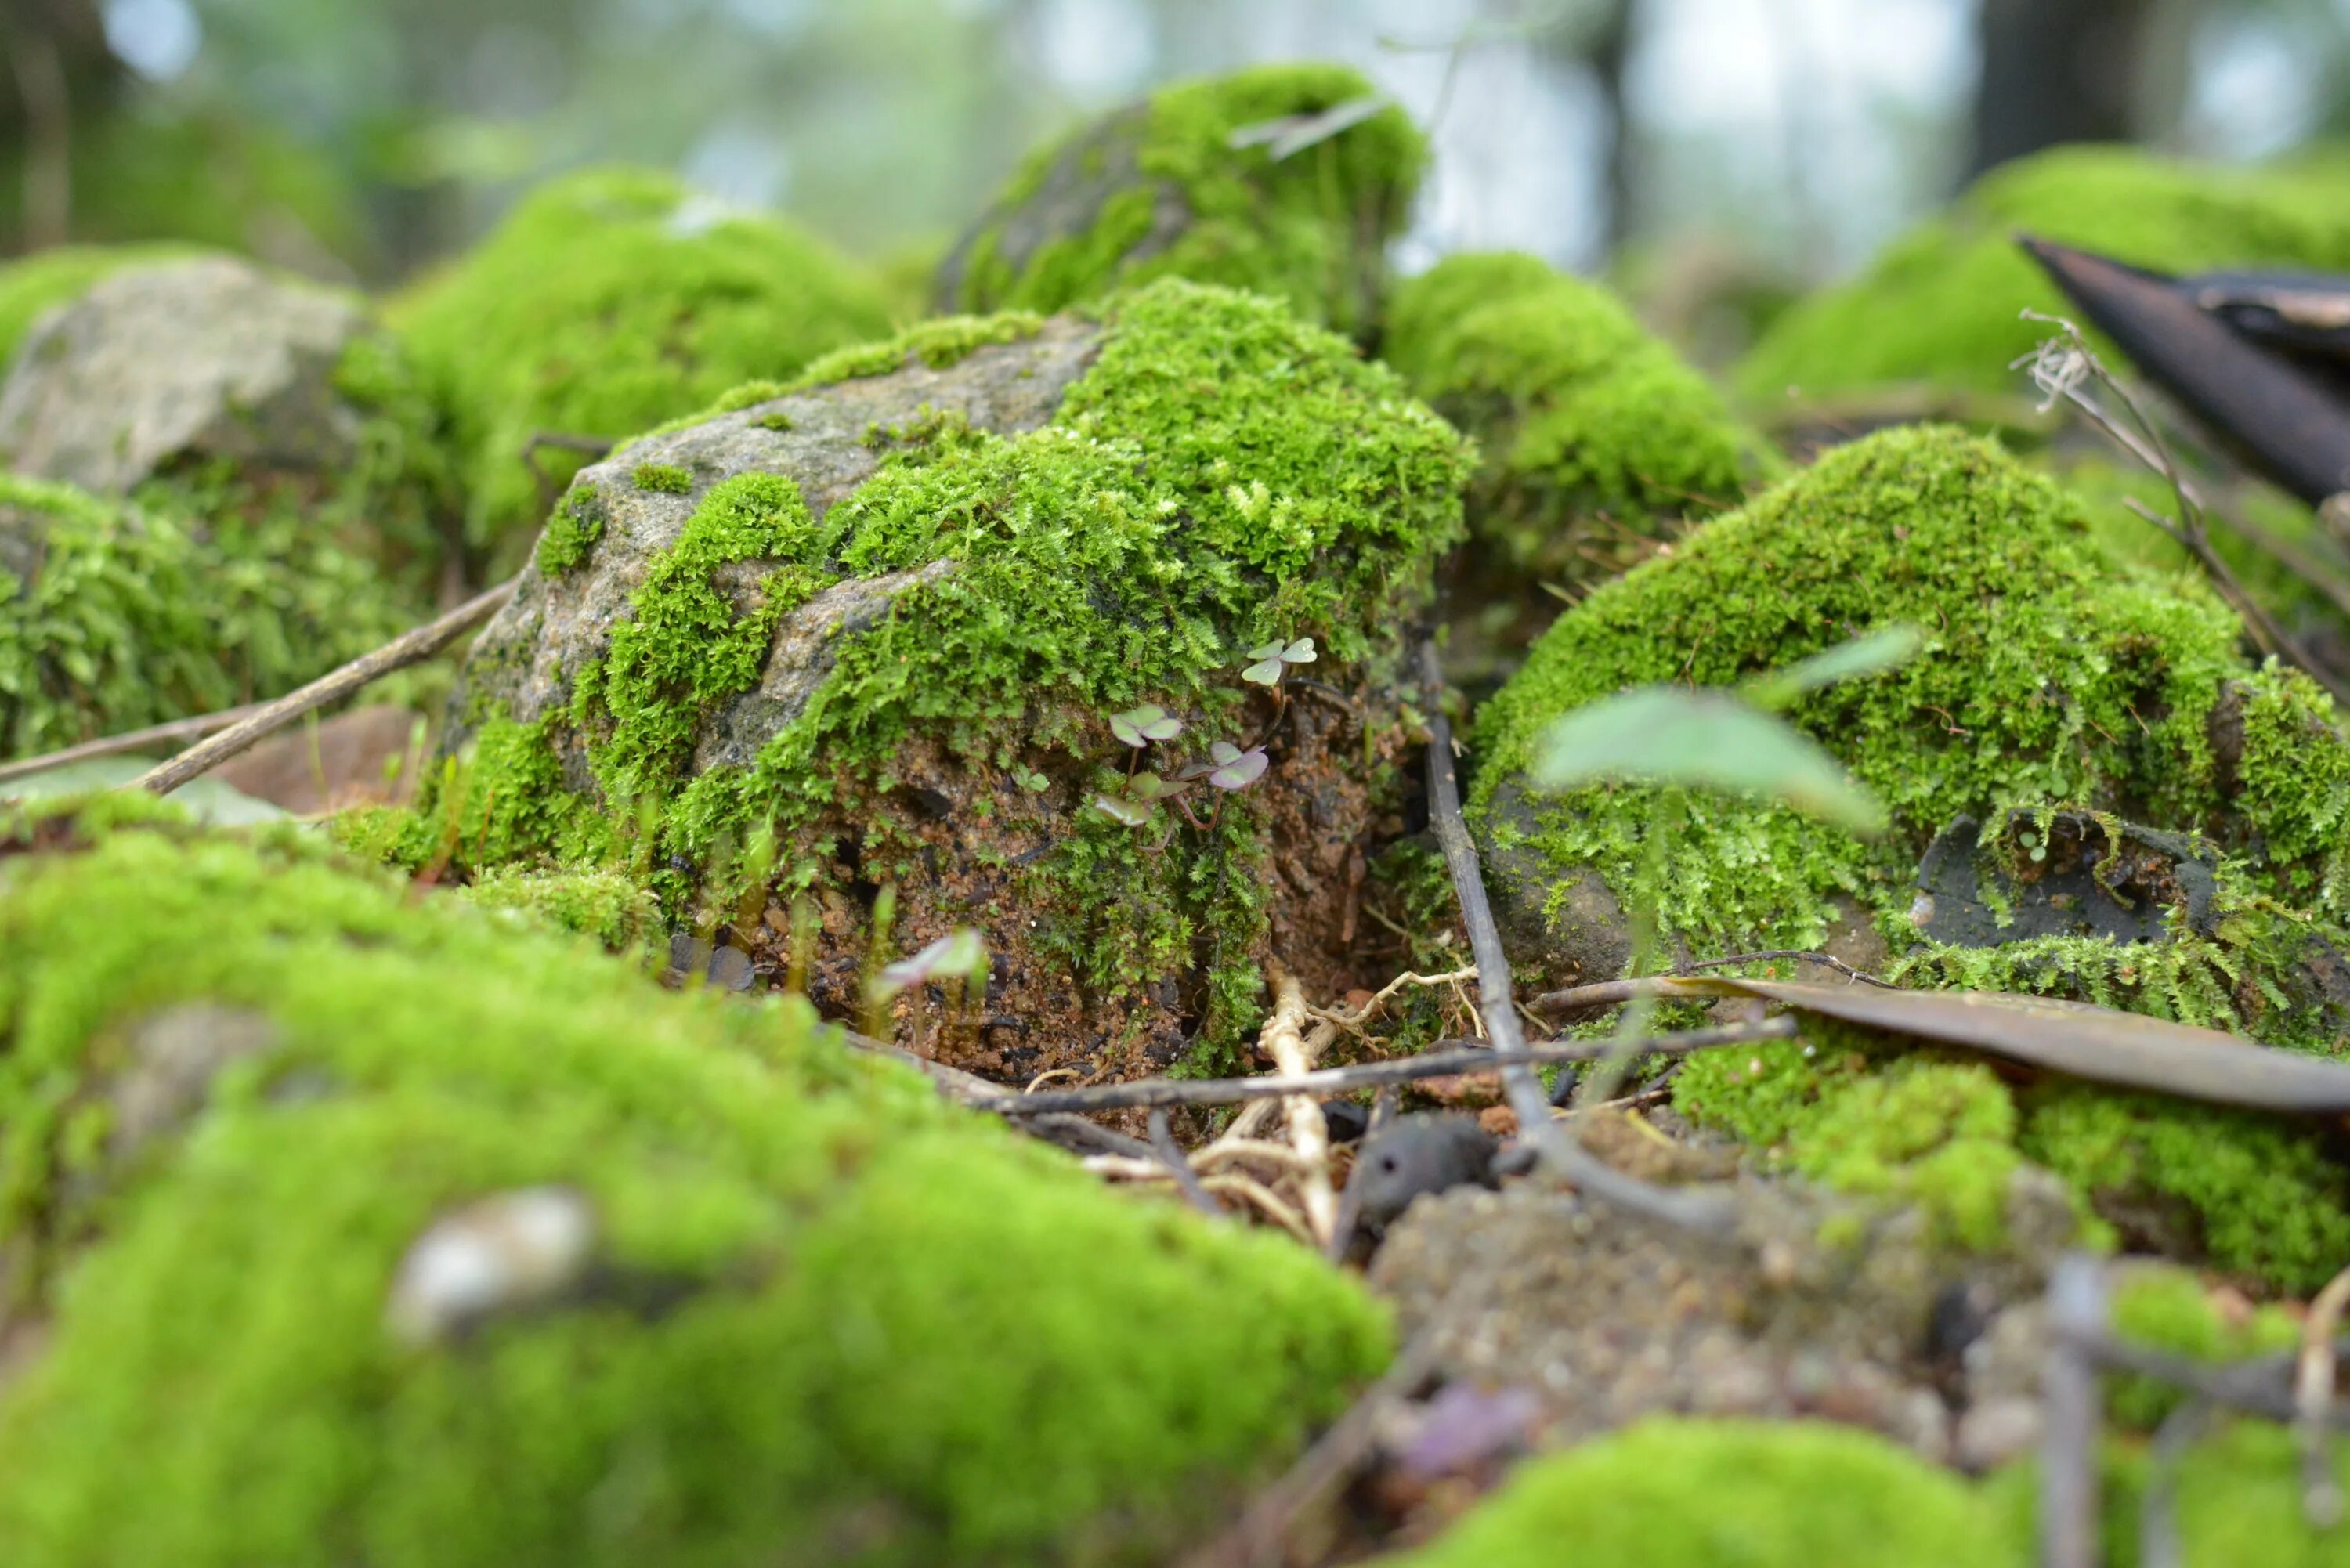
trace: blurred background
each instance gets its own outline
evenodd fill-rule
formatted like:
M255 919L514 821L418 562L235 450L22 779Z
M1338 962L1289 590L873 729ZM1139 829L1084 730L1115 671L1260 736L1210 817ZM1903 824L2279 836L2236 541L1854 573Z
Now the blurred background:
M671 168L721 197L787 211L847 249L882 261L932 255L975 214L1023 151L1083 116L1168 80L1261 60L1314 57L1355 63L1434 131L1435 167L1399 258L1407 267L1455 248L1513 246L1651 295L1693 268L1805 286L1850 270L1888 236L1992 163L2059 141L2117 138L2219 161L2262 159L2343 130L2350 118L2350 0L0 0L0 254L62 242L182 237L231 245L318 275L383 285L463 245L535 180L580 163L622 159Z

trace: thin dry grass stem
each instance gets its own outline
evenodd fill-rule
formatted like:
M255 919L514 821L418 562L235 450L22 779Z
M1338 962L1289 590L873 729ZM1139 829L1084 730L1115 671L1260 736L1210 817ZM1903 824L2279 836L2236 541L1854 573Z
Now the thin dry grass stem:
M1292 1145L1259 1139L1235 1139L1226 1138L1197 1152L1191 1160L1195 1169L1207 1170L1224 1165L1256 1160L1281 1167L1284 1170L1302 1172L1309 1168L1306 1158Z
M1365 1032L1365 1027L1379 1014L1387 1002L1407 987L1451 985L1459 995L1459 982L1475 976L1473 967L1430 976L1409 971L1396 977L1354 1011L1327 1011L1308 1006L1306 1015L1359 1036Z
M1298 1179L1301 1200L1315 1247L1326 1247L1335 1231L1338 1200L1328 1169L1329 1142L1327 1126L1318 1103L1309 1095L1285 1096L1283 1104L1291 1140L1305 1165ZM1315 1041L1311 1048L1303 1028L1310 1012L1297 978L1276 963L1270 969L1274 1006L1260 1035L1260 1048L1283 1076L1299 1076L1312 1070L1316 1054L1336 1034L1336 1026L1326 1023L1315 1030Z
M2334 1405L2337 1369L2336 1341L2345 1307L2350 1305L2350 1267L2330 1280L2310 1303L2296 1365L2294 1428L2301 1450L2304 1511L2313 1527L2326 1531L2341 1521L2344 1511L2343 1493L2332 1462L2330 1430Z

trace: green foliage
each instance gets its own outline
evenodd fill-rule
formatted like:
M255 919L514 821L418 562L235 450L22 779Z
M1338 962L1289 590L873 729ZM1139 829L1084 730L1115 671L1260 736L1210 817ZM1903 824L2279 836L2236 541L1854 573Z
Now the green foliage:
M338 867L293 834L243 844L161 826L99 834L91 847L0 857L0 1244L47 1331L0 1390L0 1536L24 1568L114 1562L415 1565L1011 1562L1125 1563L1161 1556L1292 1452L1386 1356L1386 1324L1359 1289L1288 1242L1114 1196L1060 1157L944 1105L918 1075L845 1055L797 1005L664 993L585 945ZM403 1252L433 1219L482 1196L552 1182L581 1195L599 1224L595 1271L580 1290L440 1345L402 1345L385 1327L386 1293ZM258 1018L265 1037L134 1147L119 1142L119 1086L140 1067L139 1022L191 1004Z
M1757 444L1736 427L1710 383L1645 331L1613 295L1521 253L1455 254L1397 287L1381 350L1412 390L1478 440L1484 457L1470 501L1471 524L1484 548L1498 553L1508 569L1558 581L1596 580L1632 564L1674 519L1730 507L1744 493L1748 452Z
M1991 1515L1960 1479L1874 1434L1826 1423L1650 1418L1624 1430L1529 1462L1434 1542L1381 1561L1397 1568L1531 1568L1570 1560L1622 1568L1908 1568L1929 1563L1946 1568L2008 1568L2013 1562Z
M729 388L756 378L787 379L820 354L886 331L888 313L869 282L813 239L772 215L728 211L659 172L608 168L568 175L527 196L492 235L456 265L426 282L397 307L396 318L447 411L469 501L468 538L504 557L520 554L514 536L540 517L535 482L521 455L527 440L542 431L619 439L693 410ZM543 450L537 461L551 469L573 459Z
M1234 130L1287 116L1312 114L1372 92L1362 75L1342 65L1264 65L1162 88L1144 105L1035 152L1014 177L969 244L953 305L962 310L1028 309L1048 313L1152 279L1174 275L1283 298L1305 320L1359 336L1368 335L1383 244L1406 216L1426 158L1425 140L1395 106L1278 161L1263 144L1232 147ZM1045 198L1026 223L1059 218L1052 192L1071 180L1087 189L1129 169L1077 232L1056 232L1016 258L1004 254L1007 233L1025 204ZM1170 199L1178 212L1171 238L1160 231Z
M692 487L692 477L688 471L676 465L647 462L638 464L632 472L632 481L639 489L678 494L689 493Z
M598 540L601 538L607 521L604 501L591 483L576 483L556 506L536 546L536 559L541 572L549 576L558 575L583 564Z
M2068 314L2063 296L2013 242L2017 231L2101 252L2137 265L2174 272L2261 265L2350 271L2350 186L2339 167L2312 163L2251 170L2199 166L2114 147L2071 147L2013 161L1990 173L1949 211L1898 240L1856 281L1813 295L1781 315L1743 362L1737 379L1745 398L1761 409L1783 403L1790 388L1814 398L1891 384L1922 382L1943 388L2013 391L2019 383L2009 365L2048 334L2044 326L2018 318L2022 308Z
M405 624L402 605L365 562L300 529L286 513L255 522L221 514L203 534L175 514L90 496L68 486L0 473L0 757L33 754L104 734L279 693L381 642Z

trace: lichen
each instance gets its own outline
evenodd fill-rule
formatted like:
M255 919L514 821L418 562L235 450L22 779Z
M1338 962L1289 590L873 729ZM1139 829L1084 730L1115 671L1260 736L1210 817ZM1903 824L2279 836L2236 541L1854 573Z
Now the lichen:
M1259 67L1164 88L1149 100L1030 156L949 265L949 307L970 312L1021 308L1048 313L1154 278L1175 275L1284 298L1305 319L1361 337L1369 333L1384 243L1406 216L1426 157L1425 141L1400 109L1392 105L1280 161L1261 142L1235 148L1232 132L1274 119L1312 114L1373 93L1369 81L1349 67L1321 63ZM1066 223L1064 185L1097 193L1081 229L1012 235L1032 224Z
M539 433L619 440L698 408L727 389L757 378L785 379L822 353L887 332L888 314L877 290L846 261L774 215L729 210L657 171L606 168L568 175L528 195L485 242L397 305L395 318L448 412L468 503L465 528L472 545L504 562L521 555L521 532L539 522L544 508L523 450ZM542 448L536 462L559 481L579 462L576 454Z
M1808 400L1911 382L1948 389L2013 391L2018 380L2009 364L2050 333L2046 326L2019 319L2022 308L2069 315L2062 296L2013 242L2018 230L2107 254L2126 262L2173 272L2261 265L2350 271L2350 185L2338 161L2312 161L2256 170L2208 168L2119 148L2074 146L2016 161L1988 174L1950 210L1896 241L1856 280L1815 294L1781 315L1739 368L1739 389L1758 410L1783 405L1793 389Z
M111 732L279 693L396 635L406 622L406 603L370 564L304 528L289 512L278 511L255 522L220 512L202 532L187 512L99 498L65 485L0 473L0 758L32 754Z
M643 577L604 658L582 670L546 744L578 748L627 855L653 865L681 856L705 877L723 877L730 856L763 835L775 843L785 891L809 889L818 866L853 839L858 877L870 886L922 876L939 852L883 807L899 783L925 765L951 771L994 842L1033 841L1039 853L988 872L1041 918L1019 938L1107 1012L1166 975L1207 970L1200 1050L1225 1050L1251 1017L1266 921L1263 789L1224 795L1208 824L1137 831L1087 805L1097 791L1118 789L1128 753L1107 735L1106 717L1148 700L1191 717L1198 744L1266 719L1261 692L1238 680L1245 649L1269 638L1315 638L1325 677L1378 685L1395 673L1394 624L1425 602L1435 559L1458 536L1466 452L1457 435L1340 340L1298 323L1273 302L1168 279L1106 305L1099 352L1045 428L1008 438L933 416L873 432L879 469L814 524L790 479L755 473L712 487L677 543ZM779 616L827 585L899 573L890 613L835 643L829 672L746 766L716 766L688 778L692 739L707 713L755 684ZM580 820L544 745L519 773L477 756L468 789L500 801L550 802L565 822ZM967 324L928 328L835 364L845 375L881 374L933 344L1004 342L1001 327ZM1392 788L1392 746L1367 733L1362 768Z
M1524 1464L1475 1509L1427 1546L1380 1560L1394 1568L1531 1568L1571 1559L1617 1568L1688 1568L1735 1563L1742 1568L1800 1568L1934 1563L1951 1568L2006 1568L2014 1562L1998 1520L1962 1480L1874 1434L1825 1423L1649 1418L1615 1434Z
M14 1291L0 1317L46 1325L0 1387L0 1535L26 1568L112 1561L410 1565L1137 1561L1172 1550L1283 1461L1387 1355L1384 1317L1357 1286L1286 1241L1112 1195L1060 1157L942 1103L917 1075L847 1056L799 1004L666 993L589 946L334 864L317 842L289 832L249 843L193 836L149 802L141 827L0 826L0 1231ZM434 1218L483 1196L554 1183L581 1195L599 1228L593 1271L559 1298L421 1347L388 1332L386 1295L402 1253ZM141 1022L193 1007L258 1022L261 1042L214 1072L176 1118L121 1145L119 1087L139 1066Z
M1518 253L1456 254L1398 286L1390 305L1382 353L1415 393L1478 440L1483 459L1470 504L1471 531L1497 566L1572 586L1605 578L1636 562L1675 519L1726 510L1742 495L1748 441L1707 381L1640 327L1628 310L1604 289Z

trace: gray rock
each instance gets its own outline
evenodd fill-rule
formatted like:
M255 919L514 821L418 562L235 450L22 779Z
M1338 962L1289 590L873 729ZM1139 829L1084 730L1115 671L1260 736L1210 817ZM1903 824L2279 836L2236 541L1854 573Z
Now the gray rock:
M2123 944L2172 940L2172 910L2182 912L2189 928L2208 937L2215 930L2219 850L2185 835L2159 831L2072 810L2037 813L2013 810L1987 844L1975 816L1960 815L1932 841L1921 860L1912 923L1934 940L1971 948L2048 936L2095 936Z
M26 335L0 389L0 462L16 471L118 494L183 461L222 458L261 469L325 473L347 468L358 455L362 418L335 389L335 372L347 348L371 330L363 305L353 296L284 279L230 258L203 257L125 269L98 282L76 300L45 315Z
M583 1194L565 1186L545 1186L515 1189L479 1199L436 1220L411 1244L398 1268L386 1309L387 1326L400 1342L421 1347L454 1337L493 1317L559 1302L587 1282L598 1235L597 1214Z
M128 1065L113 1086L109 1154L117 1159L131 1158L156 1137L179 1127L202 1106L217 1075L234 1064L265 1053L277 1043L277 1027L265 1016L245 1010L200 1003L173 1007L141 1021L130 1032Z
M1523 838L1537 830L1521 783L1513 779L1498 788L1478 836L1494 916L1513 969L1530 992L1614 980L1623 972L1633 952L1628 917L1599 873L1589 867L1572 867L1562 875Z
M962 418L975 429L1006 436L1043 427L1092 361L1100 337L1097 327L1057 318L1031 339L981 348L942 370L913 359L892 374L859 378L787 396L631 443L579 472L573 493L592 496L603 528L583 564L551 576L533 563L514 597L477 639L452 710L451 746L470 733L463 717L493 702L524 723L568 705L576 675L608 652L612 632L655 560L673 546L708 487L740 474L764 472L792 476L817 521L880 467L885 444L869 438L925 410ZM906 587L944 575L952 563L939 562L912 571L840 582L783 618L757 685L706 714L695 738L693 771L747 763L767 738L796 714L831 670L842 637L874 623ZM640 488L631 477L645 463L675 466L693 476L687 493ZM746 606L760 576L754 562L723 579ZM568 786L584 791L591 782L582 758L565 757Z

